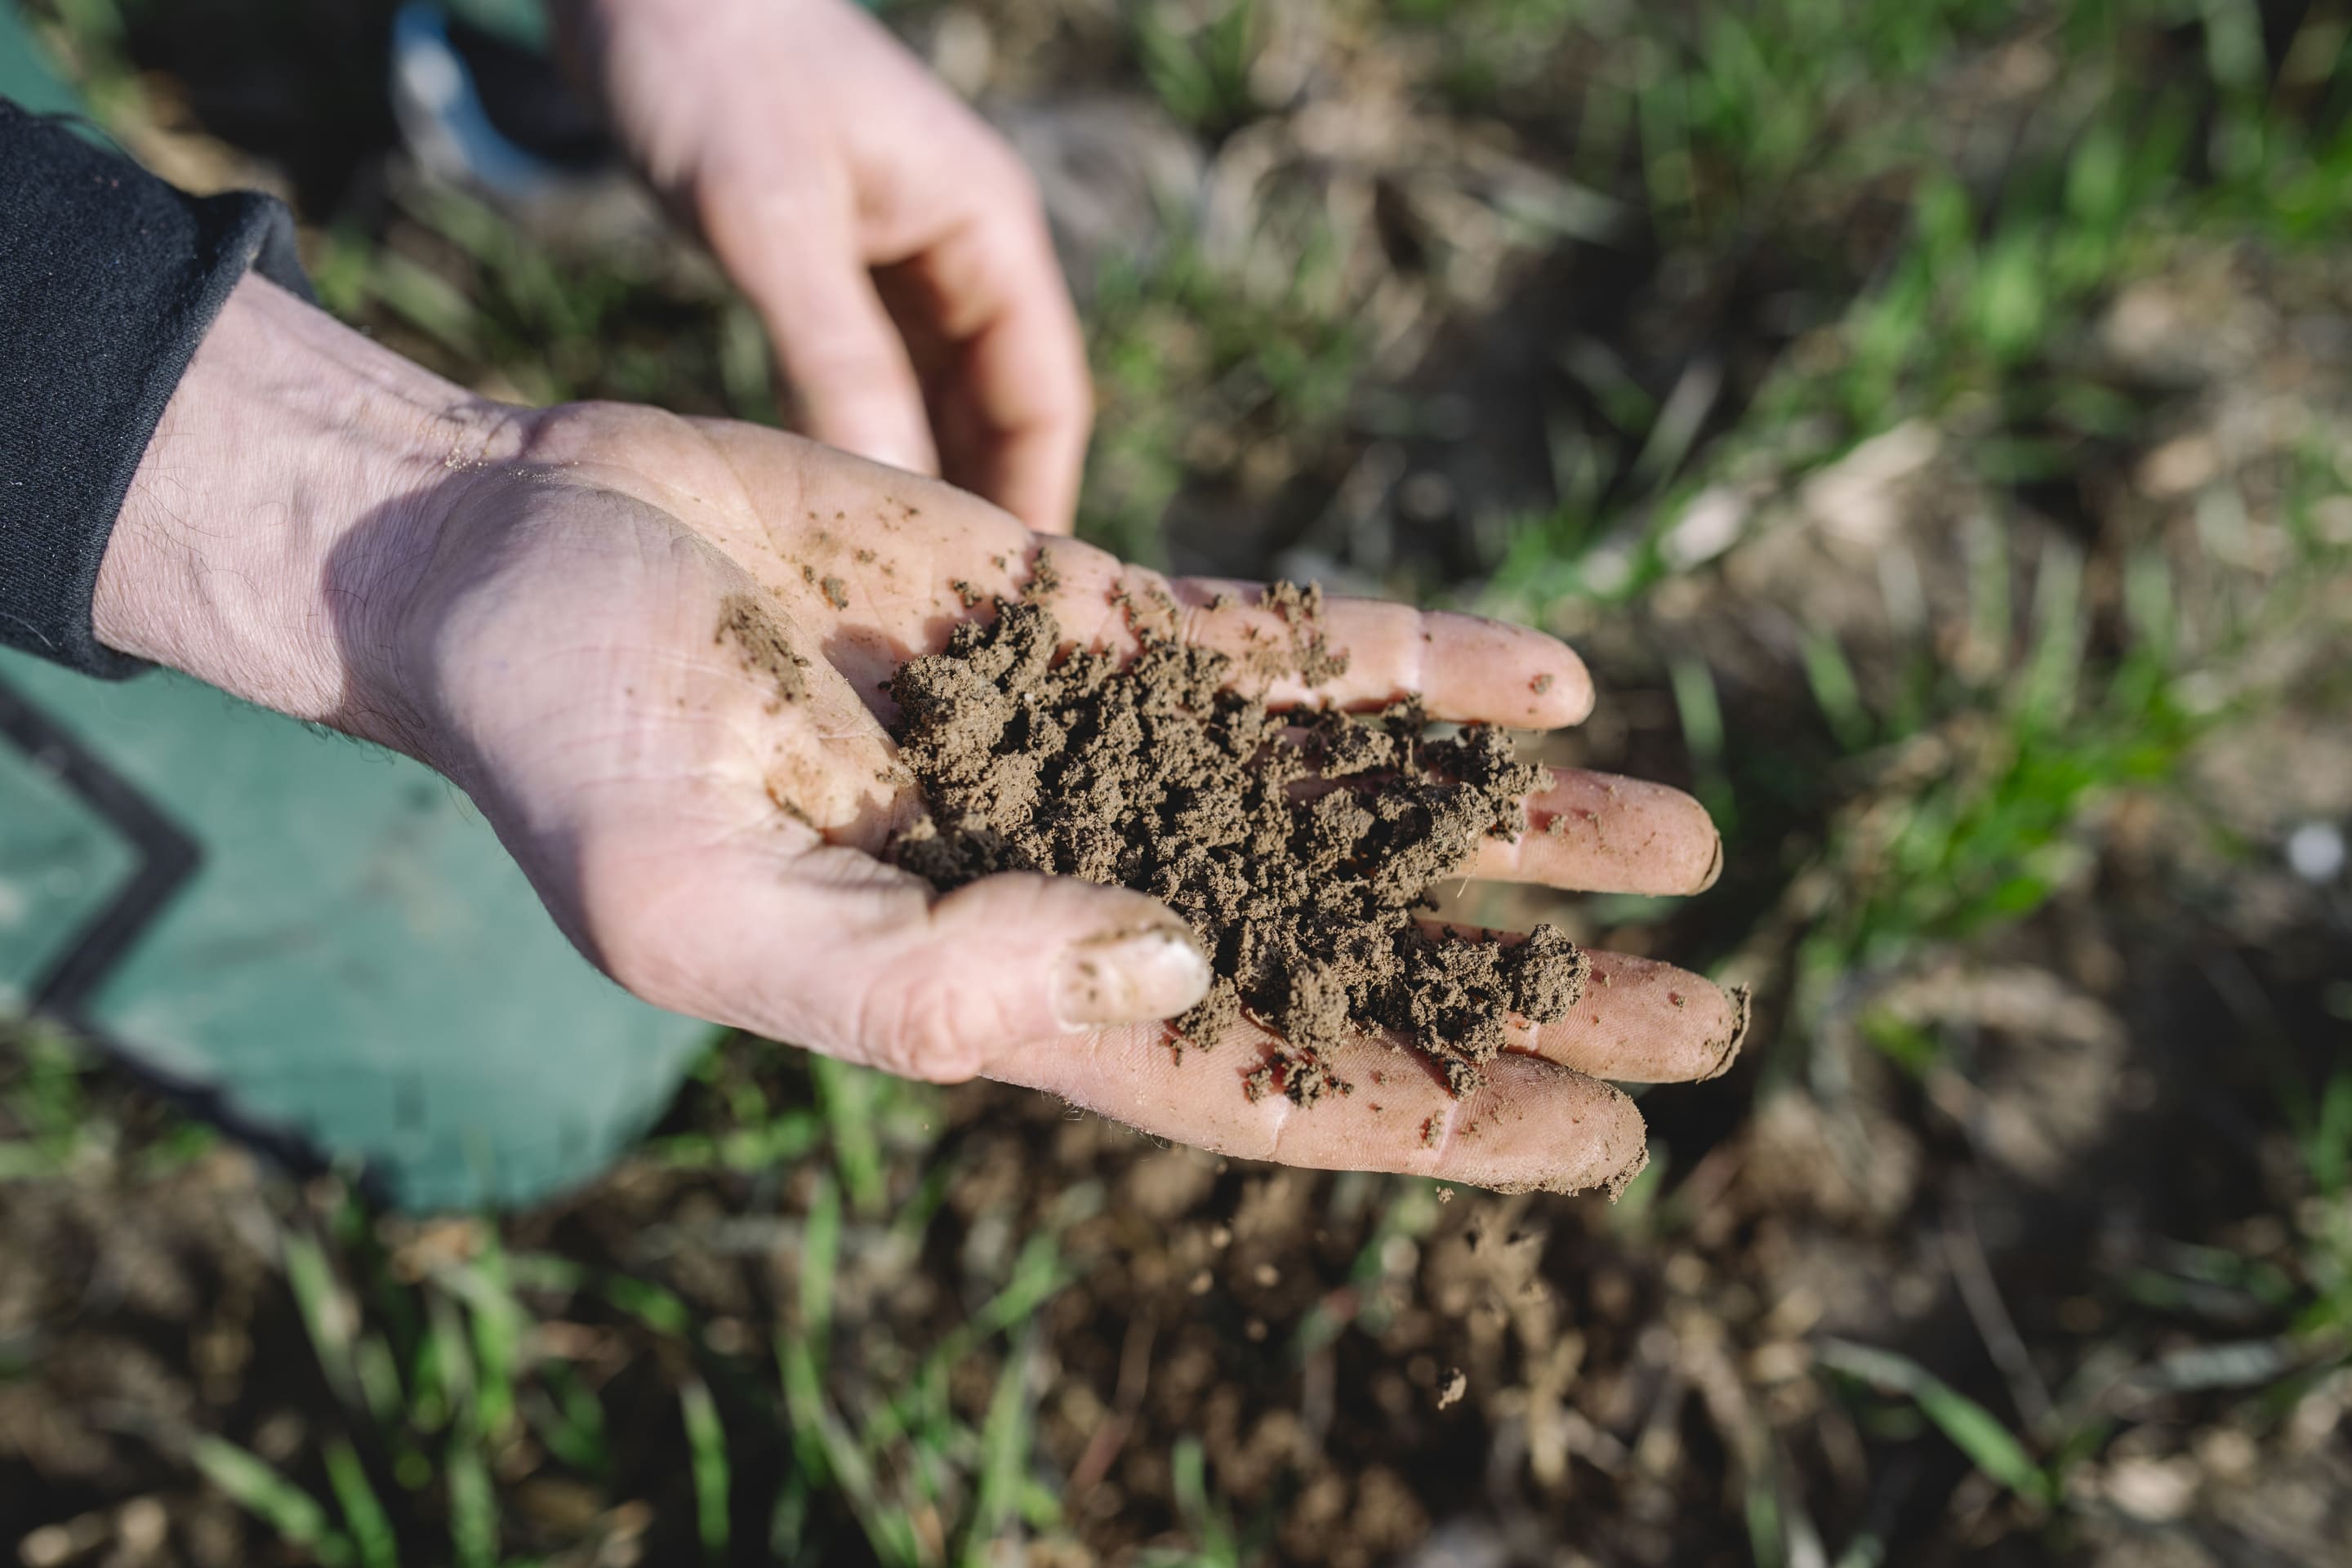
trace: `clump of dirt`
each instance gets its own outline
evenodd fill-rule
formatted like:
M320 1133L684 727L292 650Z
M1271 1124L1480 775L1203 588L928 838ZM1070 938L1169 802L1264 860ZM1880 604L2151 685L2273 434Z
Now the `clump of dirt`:
M907 662L892 679L902 757L922 785L931 811L894 844L896 859L946 889L1004 869L1041 871L1132 888L1161 899L1192 924L1217 975L1208 997L1177 1022L1178 1045L1211 1046L1244 1013L1283 1036L1283 1046L1244 1081L1252 1098L1280 1091L1302 1105L1349 1089L1328 1054L1349 1039L1390 1035L1423 1052L1457 1095L1483 1082L1485 1066L1505 1047L1511 1016L1543 1024L1565 1017L1586 983L1586 958L1552 926L1508 942L1423 924L1431 887L1465 872L1484 837L1518 832L1524 796L1545 783L1542 769L1516 760L1503 734L1482 727L1432 740L1419 703L1406 700L1367 718L1325 710L1276 714L1262 698L1226 689L1234 659L1180 638L1172 603L1158 616L1127 606L1141 648L1130 663L1096 648L1062 649L1060 626L1033 586L1023 601L995 600L993 619L959 625L944 653ZM1346 667L1322 634L1319 594L1282 584L1265 595L1290 629L1289 649L1253 653L1243 672L1324 683Z

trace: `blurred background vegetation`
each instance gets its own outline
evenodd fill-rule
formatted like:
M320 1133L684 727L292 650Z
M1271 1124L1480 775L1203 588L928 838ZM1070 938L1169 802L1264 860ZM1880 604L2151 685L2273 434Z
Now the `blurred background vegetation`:
M1088 324L1102 404L1083 526L1141 559L1486 608L1570 636L1603 679L1601 712L1545 754L1693 787L1727 830L1727 875L1704 900L1484 903L1757 986L1759 1027L1730 1078L1648 1097L1654 1163L1620 1205L1214 1161L992 1086L919 1089L744 1038L719 1042L651 1144L589 1193L504 1222L408 1222L264 1171L51 1035L0 1037L0 1537L29 1568L70 1563L586 1563L800 1561L1413 1564L2341 1563L2352 1530L2352 733L2346 721L2352 510L2352 8L2336 0L976 0L884 12L1039 168ZM523 210L435 177L404 152L384 84L390 5L361 0L42 0L32 14L112 135L183 184L265 184L295 202L321 300L404 352L499 396L612 396L772 421L779 403L756 324L708 263L617 183Z

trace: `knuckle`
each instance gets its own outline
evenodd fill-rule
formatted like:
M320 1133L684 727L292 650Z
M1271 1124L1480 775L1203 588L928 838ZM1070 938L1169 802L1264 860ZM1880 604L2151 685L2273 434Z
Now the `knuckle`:
M900 350L877 327L866 331L864 322L853 327L835 322L797 328L783 354L786 374L801 391L824 395L834 402L862 412L864 405L888 408L915 383Z
M976 191L984 196L992 239L1008 258L1026 262L1055 256L1051 214L1042 184L1034 170L1007 147L982 164L976 180Z
M964 1020L968 1002L956 988L934 978L898 974L889 977L868 992L860 1031L868 1059L877 1066L901 1076L933 1082L960 1082L975 1076L980 1067L978 1055Z
M1024 216L1033 209L1041 217L1045 209L1042 186L1034 173L1008 142L992 136L982 154L979 172L984 184L997 200L1018 205Z

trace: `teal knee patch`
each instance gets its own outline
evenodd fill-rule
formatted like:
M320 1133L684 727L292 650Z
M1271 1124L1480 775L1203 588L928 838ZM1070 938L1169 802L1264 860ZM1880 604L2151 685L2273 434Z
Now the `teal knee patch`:
M104 684L12 654L0 654L0 1009L54 1012L222 1122L260 1142L356 1169L393 1204L425 1210L524 1203L589 1179L657 1118L712 1029L639 1003L603 978L562 939L488 826L456 788L415 763L272 715L173 674Z

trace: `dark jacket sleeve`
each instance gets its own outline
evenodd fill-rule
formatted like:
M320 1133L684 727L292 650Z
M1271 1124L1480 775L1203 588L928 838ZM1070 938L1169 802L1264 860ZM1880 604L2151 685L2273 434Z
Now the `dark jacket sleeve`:
M144 449L200 340L248 267L308 297L285 207L253 192L192 198L56 121L0 99L0 642L92 674L121 678L143 667L96 641L89 614L100 563Z

